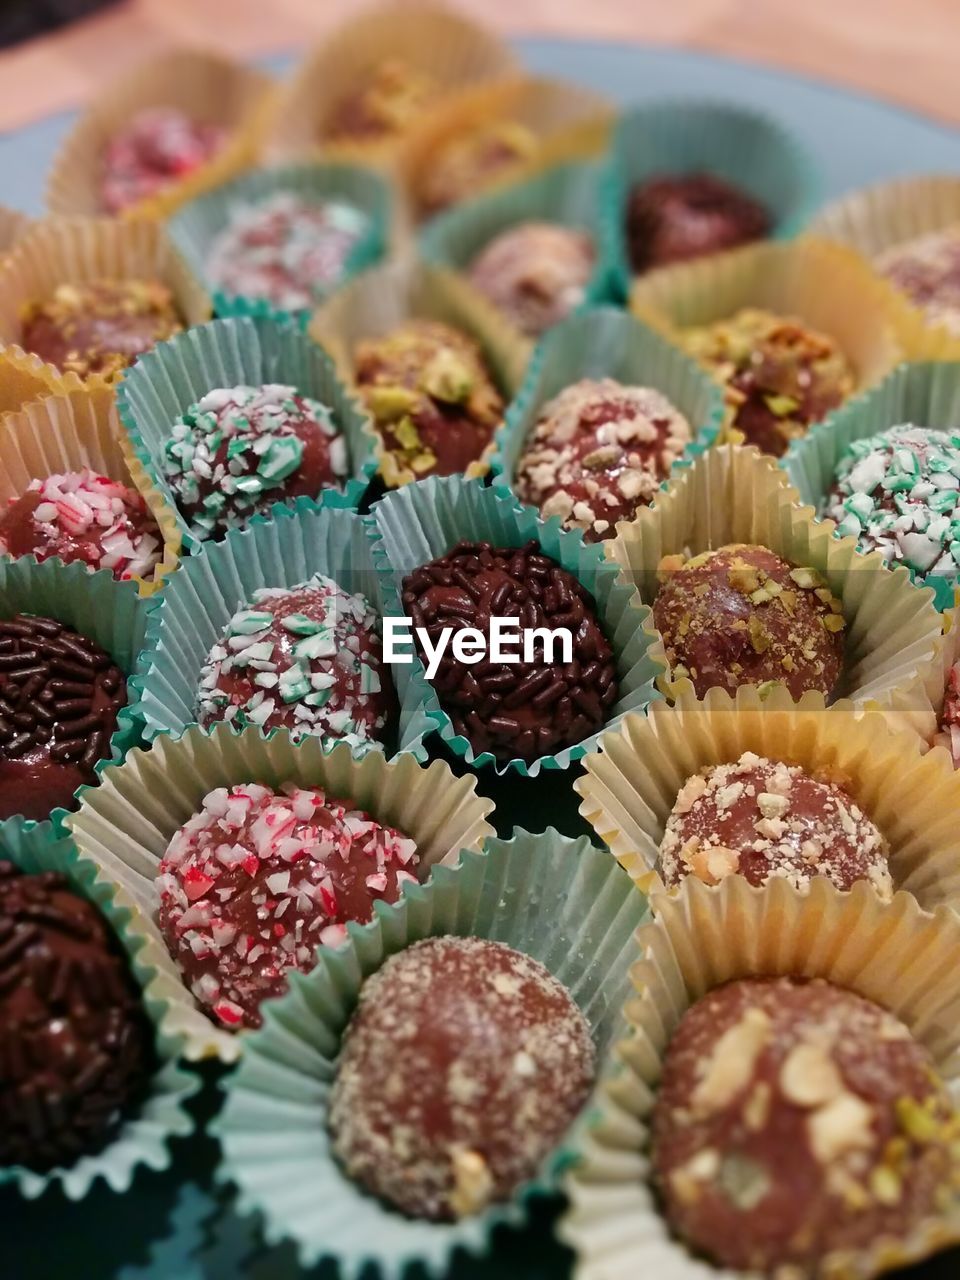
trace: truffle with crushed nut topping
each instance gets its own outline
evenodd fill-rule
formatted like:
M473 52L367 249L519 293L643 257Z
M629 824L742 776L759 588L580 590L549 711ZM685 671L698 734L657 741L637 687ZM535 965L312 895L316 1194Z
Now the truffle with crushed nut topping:
M583 302L596 262L596 253L592 237L584 230L544 221L527 221L508 228L493 238L469 264L467 274L474 287L505 314L521 332L531 337L537 337L562 320Z
M874 259L876 269L921 308L930 324L944 326L953 334L960 334L960 226L954 225L944 229L928 233L889 248Z
M364 71L357 79L354 87L335 104L323 131L323 136L330 141L363 143L383 141L405 133L423 114L437 94L438 87L435 81L423 71L398 58L384 58Z
M507 120L494 120L481 125L442 144L432 157L417 186L416 195L421 216L428 217L477 194L537 155L540 145L534 133L521 123Z

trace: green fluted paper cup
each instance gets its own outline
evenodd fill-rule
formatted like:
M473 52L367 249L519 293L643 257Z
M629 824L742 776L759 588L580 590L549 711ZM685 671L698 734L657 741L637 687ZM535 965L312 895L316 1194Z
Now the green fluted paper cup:
M375 1275L391 1280L416 1262L430 1276L445 1274L455 1249L484 1253L495 1226L523 1222L530 1199L554 1188L571 1161L570 1146L590 1104L560 1146L546 1158L537 1178L520 1189L510 1202L492 1206L481 1215L449 1223L417 1221L392 1210L346 1178L330 1149L326 1112L341 1039L364 980L390 956L427 937L446 934L494 939L535 957L568 989L591 1027L600 1066L624 1029L622 1010L630 990L629 969L636 956L634 933L646 914L646 901L607 852L549 830L539 837L518 829L510 841L490 840L481 854L464 853L457 868L439 867L427 886L406 886L403 898L364 927L350 926L350 941L339 951L325 954L310 976L296 978L286 996L265 1006L264 1027L248 1037L242 1065L226 1083L226 1105L216 1128L224 1153L222 1176L239 1185L241 1209L263 1214L268 1241L294 1240L303 1266L334 1258L344 1279Z
M147 619L159 605L159 597L141 598L135 581L118 582L109 570L90 571L81 561L65 564L55 557L38 563L33 556L0 561L0 618L9 619L21 612L44 616L68 625L106 651L127 677L127 705L120 710L108 752L96 767L97 774L110 761L118 761L139 741L140 727L132 708L138 697L137 682L142 669ZM67 810L58 807L49 816L58 827ZM80 786L74 796L79 797L88 787Z
M473 767L493 766L500 775L516 771L520 776L535 776L543 769L565 769L596 747L600 733L614 726L628 711L641 710L658 696L654 682L667 669L661 642L652 624L650 608L641 604L634 588L618 582L618 565L604 558L603 546L585 544L579 531L562 530L557 516L543 522L531 508L522 507L510 496L461 477L433 477L390 493L371 508L376 531L373 557L383 576L385 616L404 616L400 597L403 578L416 568L448 552L461 540L486 541L500 547L520 547L532 540L583 584L595 601L598 620L615 653L620 694L603 729L579 743L531 762L516 758L502 764L489 752L476 753L468 740L456 733L416 654L410 664L396 663L393 669L402 700L424 708L447 745Z
M757 199L770 212L774 239L789 239L803 227L816 205L818 183L814 163L797 137L765 113L718 101L678 99L640 106L621 117L616 129L603 201L602 228L604 253L610 265L614 287L622 299L627 296L633 274L625 236L625 214L631 188L656 176L705 173L724 179Z
M278 383L294 386L299 393L318 400L330 409L345 438L351 471L343 491L328 488L317 495L317 504L356 507L376 471L376 438L368 419L340 379L329 356L290 322L250 316L217 320L191 328L150 350L127 372L117 389L118 411L138 457L176 515L186 549L194 552L202 542L190 529L179 508L165 472L165 447L171 436L174 421L212 389Z
M673 468L683 467L715 442L724 419L723 393L692 359L636 318L613 307L591 307L574 314L547 334L537 348L520 391L508 408L503 425L497 430L492 467L495 488L513 492L516 466L542 407L565 388L583 378L613 378L623 384L650 387L662 392L690 423L694 438Z
M367 217L367 227L346 259L343 274L334 287L316 295L315 306L359 272L377 263L386 254L391 218L391 193L385 179L371 170L351 165L330 163L294 165L253 170L184 206L168 223L169 236L192 272L212 296L216 314L220 316L246 316L294 319L305 327L312 308L291 312L279 309L263 298L223 294L208 280L207 265L214 238L226 228L233 212L279 193L293 193L316 205L331 199L351 205Z
M271 519L257 517L247 529L230 531L221 543L205 543L198 554L187 559L170 581L159 608L148 623L145 664L136 712L143 721L147 742L161 733L180 734L196 720L196 700L201 668L230 618L262 587L292 587L319 573L336 581L346 592L363 596L381 616L383 609L379 575L375 572L365 520L353 511L337 508L319 508L308 503L277 509ZM409 704L386 745L425 758L423 736L434 727L424 712Z
M176 1067L181 1039L163 1027L168 1005L155 993L155 970L140 957L142 942L128 927L132 912L119 901L112 885L97 881L96 867L79 856L71 839L57 835L51 823L34 824L15 818L0 823L0 860L10 861L28 875L51 871L61 872L78 895L96 906L118 938L129 959L131 970L143 993L145 1010L156 1031L157 1067L148 1095L138 1110L127 1118L115 1139L99 1153L81 1157L75 1163L40 1174L21 1166L0 1168L0 1183L15 1183L26 1197L34 1198L56 1183L70 1200L81 1200L100 1177L116 1192L125 1192L130 1186L140 1164L160 1172L170 1166L169 1140L192 1132L193 1122L183 1104L199 1087L198 1079Z
M850 401L791 445L781 462L804 502L820 511L834 480L836 468L857 442L899 425L909 425L960 432L960 363L931 362L900 365L872 390ZM925 575L910 568L912 579L934 590L936 607L941 611L953 607L955 589L960 579L959 562L955 574ZM857 531L844 528L844 534Z

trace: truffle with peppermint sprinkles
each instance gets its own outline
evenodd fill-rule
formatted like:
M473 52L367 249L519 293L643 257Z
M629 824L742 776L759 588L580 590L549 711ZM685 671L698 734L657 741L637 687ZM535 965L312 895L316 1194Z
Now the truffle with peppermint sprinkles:
M204 165L221 149L229 133L223 126L194 119L173 106L156 106L139 111L110 138L104 151L101 184L101 201L106 212L116 214L141 201L151 198Z
M960 574L960 429L938 430L903 424L852 443L849 453L838 463L833 486L823 504L822 514L837 522L837 535L854 535L862 552L880 551L890 566L905 564L916 576Z
M775 877L783 877L801 891L808 890L812 876L825 875L840 889L847 890L859 879L868 879L883 900L892 898L893 887L887 863L888 845L878 829L840 785L830 779L811 777L797 765L773 761L745 751L737 761L709 766L690 777L681 789L669 817L659 852L659 869L666 885L678 885L690 873L711 886L729 875L741 874L753 885L763 885Z
M536 505L545 519L558 514L565 527L583 529L585 541L598 541L614 536L617 522L632 518L638 506L649 504L693 435L688 421L661 392L649 387L623 385L612 378L584 379L569 386L542 407L517 466L516 491L521 500Z
M330 1099L330 1123L334 1152L351 1178L409 1216L443 1221L468 1216L509 1197L532 1176L563 1135L585 1101L594 1077L595 1049L587 1022L568 991L539 961L500 942L474 937L443 936L420 941L389 958L361 989L359 1004L345 1034Z
M203 539L221 534L230 528L244 526L254 514L267 511L274 503L300 496L318 497L323 488L341 489L349 467L345 440L326 405L299 393L294 387L276 384L212 390L177 419L164 446L164 470L178 506L195 538Z
M370 921L375 900L397 901L403 881L412 880L419 860L415 842L344 802L327 798L322 790L286 784L279 793L257 783L214 789L204 798L202 808L173 836L158 869L159 924L170 951L198 1002L222 1025L231 1029L260 1026L260 1002L285 991L288 971L313 969L319 945L339 945L346 937L345 921Z
M381 644L377 632L377 615L364 598L346 592L330 579L319 574L292 588L266 588L256 591L250 604L233 615L209 656L200 676L197 716L204 727L225 720L239 728L254 724L267 731L283 725L294 734L344 739L357 747L381 740L392 704L390 681L383 668Z
M66 562L82 561L92 569L110 569L118 580L151 576L163 552L162 537L139 492L86 468L80 471L34 479L23 494L12 500L0 518L0 552L14 556L34 555L38 561L55 556Z
M369 229L369 217L357 207L343 200L307 200L291 191L281 191L258 201L237 204L231 211L228 225L212 240L204 270L212 286L228 296L264 300L279 310L294 312L311 308L344 277L348 258Z

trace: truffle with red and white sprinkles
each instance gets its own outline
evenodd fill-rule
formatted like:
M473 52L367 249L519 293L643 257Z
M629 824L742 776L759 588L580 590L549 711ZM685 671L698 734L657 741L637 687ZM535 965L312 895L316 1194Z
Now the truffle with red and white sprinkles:
M221 125L195 120L175 107L159 106L140 111L109 140L104 152L101 185L101 202L106 213L116 214L158 194L173 183L196 171L220 150L229 134Z
M306 199L290 191L281 191L259 201L239 203L232 209L228 224L212 241L205 265L206 276L213 287L228 296L264 300L279 310L292 312L310 309L343 278L349 256L369 230L369 218L362 210L343 200Z
M787 879L801 892L809 888L812 876L827 876L839 889L847 890L859 879L869 880L883 900L892 898L893 887L887 863L888 846L878 829L842 787L830 780L811 777L799 767L745 752L737 761L707 767L688 779L681 789L669 817L659 852L659 870L666 884L674 887L690 874L713 886L728 875L741 874L753 885L764 885L777 876Z
M630 519L638 507L649 503L693 436L689 422L661 392L649 387L625 385L611 378L584 379L569 386L542 407L516 469L516 493L524 501L538 506L544 519L558 515L566 528L580 528L589 542L614 536L617 522Z
M86 468L80 471L34 479L23 494L12 500L0 518L0 552L13 556L33 555L39 560L55 556L66 562L82 561L92 569L110 569L116 578L151 577L162 553L162 537L139 492Z
M212 390L175 421L164 447L164 469L176 502L196 538L219 537L226 529L244 526L254 514L267 511L275 503L301 496L317 497L324 488L341 489L349 467L345 441L328 407L287 385L270 384Z
M295 734L343 739L358 747L381 740L391 705L391 688L383 667L376 614L364 598L349 594L330 579L318 574L291 589L265 588L256 592L250 604L233 615L200 673L197 720L205 726L226 720L238 728L255 725L266 731L283 726Z
M287 784L279 792L251 783L211 791L200 809L172 838L158 870L160 927L170 951L198 1002L221 1024L230 1029L260 1026L260 1002L285 991L289 971L313 969L319 945L339 945L346 937L345 921L369 922L375 900L397 901L403 881L412 881L419 858L414 841L344 802L327 798L322 790Z

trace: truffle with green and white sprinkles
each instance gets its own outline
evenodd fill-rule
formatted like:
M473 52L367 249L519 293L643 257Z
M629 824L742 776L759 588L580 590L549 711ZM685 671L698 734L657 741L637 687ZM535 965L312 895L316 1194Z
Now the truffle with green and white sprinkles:
M164 470L175 500L193 535L199 539L219 536L229 528L245 526L253 515L267 511L274 503L302 496L318 497L323 489L341 489L348 472L347 445L328 407L284 384L213 389L175 421L164 449Z
M854 443L837 468L834 483L823 505L822 514L837 522L839 536L856 536L861 552L880 551L890 566L906 565L916 577L960 574L960 429L938 430L903 424Z
M306 582L290 588L265 588L256 592L252 601L233 616L209 654L200 676L197 713L199 722L206 727L223 720L239 728L255 725L266 731L283 725L296 735L346 740L356 747L381 741L393 703L392 687L383 666L376 614L364 598L346 593L333 581L317 573Z

